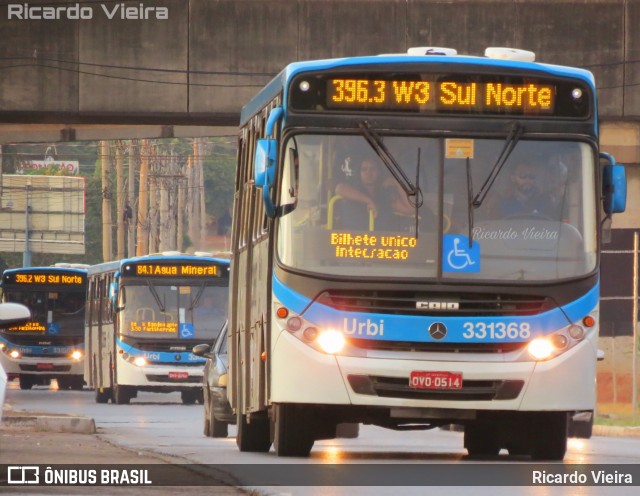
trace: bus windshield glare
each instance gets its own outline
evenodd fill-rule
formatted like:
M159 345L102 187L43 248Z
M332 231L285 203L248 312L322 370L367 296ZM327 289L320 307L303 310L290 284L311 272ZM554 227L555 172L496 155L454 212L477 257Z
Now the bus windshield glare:
M596 156L592 145L573 141L534 141L526 135L505 147L505 139L401 136L375 132L373 139L366 132L357 135L303 134L289 138L284 149L284 165L279 203L284 213L279 222L277 246L280 262L294 269L338 276L382 277L455 280L546 281L582 276L596 269L596 204L594 179ZM482 201L477 200L482 189Z

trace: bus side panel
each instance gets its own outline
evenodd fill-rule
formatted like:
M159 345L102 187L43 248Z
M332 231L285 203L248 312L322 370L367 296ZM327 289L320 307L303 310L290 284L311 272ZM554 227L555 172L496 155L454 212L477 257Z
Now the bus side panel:
M266 406L267 395L266 364L269 359L263 360L261 355L269 349L268 343L269 315L270 317L268 297L270 285L269 270L269 240L265 238L255 245L252 263L252 276L253 294L251 306L253 328L251 338L251 356L256 358L251 363L250 379L251 383L251 411L263 410Z

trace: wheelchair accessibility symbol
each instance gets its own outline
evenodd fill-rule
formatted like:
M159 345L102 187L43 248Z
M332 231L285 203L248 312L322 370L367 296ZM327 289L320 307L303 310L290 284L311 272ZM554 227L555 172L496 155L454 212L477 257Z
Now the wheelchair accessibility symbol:
M56 322L49 322L47 326L47 334L54 335L56 335L60 333L60 325Z
M466 236L458 235L445 235L443 241L443 272L480 272L480 248L478 243L473 242L471 248L469 246L469 241Z
M194 336L194 329L192 324L187 323L184 323L180 324L180 338L193 338Z

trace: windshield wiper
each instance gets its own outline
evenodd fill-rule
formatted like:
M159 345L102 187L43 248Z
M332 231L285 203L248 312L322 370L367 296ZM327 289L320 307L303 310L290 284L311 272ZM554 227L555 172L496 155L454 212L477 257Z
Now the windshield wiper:
M509 134L506 139L502 150L487 178L469 207L478 208L482 205L489 191L510 155L524 132L524 127L518 122L513 122Z
M165 307L163 303L162 303L158 294L154 288L149 280L146 281L152 295L161 311L161 312L165 312Z
M420 188L412 183L383 142L380 136L371 129L367 121L361 121L359 125L367 142L383 162L391 174L401 187L407 196L415 198L414 203L417 207L421 206L422 201L420 195Z
M204 281L200 287L196 296L194 300L192 300L189 310L192 311L198 304L203 294L205 287Z

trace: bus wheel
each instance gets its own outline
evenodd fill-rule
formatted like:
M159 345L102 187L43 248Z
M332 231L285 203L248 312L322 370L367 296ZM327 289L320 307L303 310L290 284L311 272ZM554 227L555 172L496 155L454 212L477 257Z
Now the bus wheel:
M190 405L195 404L198 398L198 391L188 390L184 391L181 391L181 397L182 403L186 405Z
M228 423L223 421L217 420L213 414L210 421L210 429L211 437L216 438L226 438L228 435Z
M275 404L274 435L274 446L277 456L291 456L308 457L315 441L310 423L310 416L304 407L288 404Z
M566 412L540 412L534 414L531 432L531 455L533 460L562 461L566 453L568 433L568 416Z
M64 376L66 377L58 377L57 379L58 389L61 390L66 390L71 388L71 384L70 377Z
M119 404L129 404L132 395L128 387L115 384L113 388L113 395L112 399L114 403Z
M102 404L106 404L112 396L112 393L110 388L96 388L95 391L95 399L96 403Z
M72 390L83 390L84 384L84 380L83 376L73 376L71 379L71 386L70 386Z
M22 375L19 375L19 383L20 389L24 390L28 390L31 389L34 383L33 379L29 376L20 374Z
M270 433L270 425L267 417L261 418L253 418L248 422L246 416L238 412L237 415L237 429L236 442L238 447L241 452L268 452L271 446Z
M485 423L474 422L465 425L464 434L464 445L471 457L484 456L495 456L499 454L500 448L496 430Z

